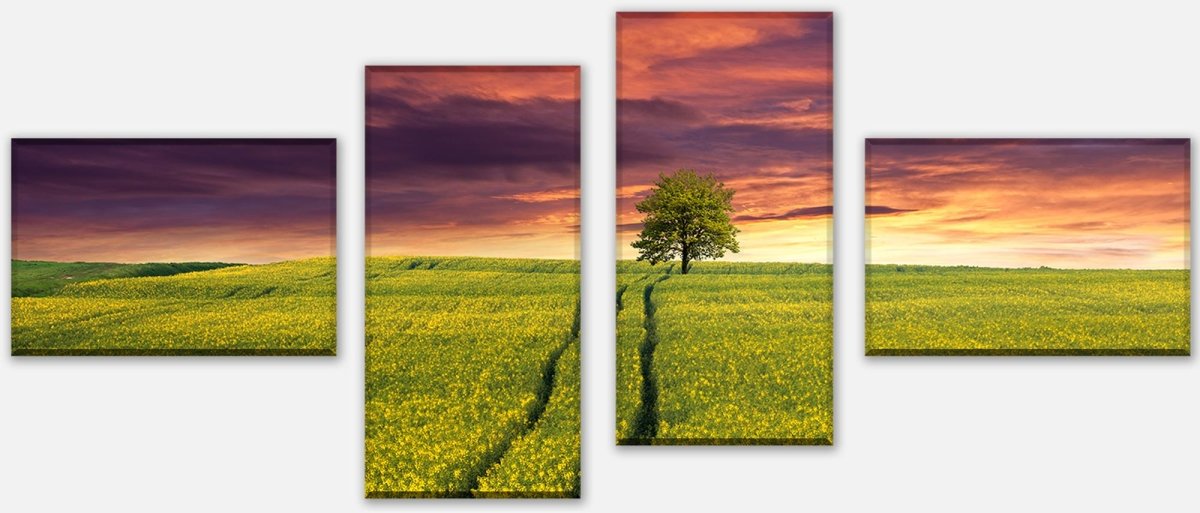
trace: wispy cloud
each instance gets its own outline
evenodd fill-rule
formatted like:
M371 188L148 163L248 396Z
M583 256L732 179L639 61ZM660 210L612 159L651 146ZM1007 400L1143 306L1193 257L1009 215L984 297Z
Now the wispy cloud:
M369 67L367 77L367 171L369 247L373 254L412 254L575 257L577 237L568 226L577 222L580 154L579 127L578 67Z
M794 13L623 13L618 15L618 239L624 259L637 255L628 245L640 229L640 216L634 208L660 174L684 168L713 174L734 191L735 223L739 223L742 252L729 258L747 260L791 260L824 261L828 256L828 223L832 181L832 25L830 16Z
M917 210L905 215L871 219L871 261L882 263L974 264L1013 267L1033 266L1146 268L1187 266L1190 155L1189 142L1179 139L1020 140L880 140L868 143L868 201Z
M13 143L14 258L31 259L135 262L153 261L219 260L251 263L331 254L334 243L335 154L334 140L17 140Z

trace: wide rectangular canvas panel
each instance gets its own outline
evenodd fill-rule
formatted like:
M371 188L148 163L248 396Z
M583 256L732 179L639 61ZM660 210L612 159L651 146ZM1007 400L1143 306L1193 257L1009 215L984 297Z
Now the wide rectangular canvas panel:
M616 439L621 445L833 444L832 321L832 15L828 13L763 12L705 13L618 13L617 18L618 97L617 102L618 218Z
M579 199L580 169L580 69L576 66L371 66L366 71L367 193L365 483L368 498L411 497L580 497Z
M1190 351L1190 139L868 139L866 143L867 202L866 349L867 355L1188 355Z
M336 193L336 144L334 139L13 139L12 144L12 355L333 355L336 351Z

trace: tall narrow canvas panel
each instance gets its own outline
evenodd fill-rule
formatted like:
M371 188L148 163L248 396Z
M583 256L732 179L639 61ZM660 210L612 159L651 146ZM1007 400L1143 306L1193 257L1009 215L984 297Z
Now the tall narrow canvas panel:
M833 431L832 320L832 15L828 13L753 13L619 13L617 17L618 227L617 298L617 443L622 444L831 444Z
M580 70L575 66L460 67L368 67L366 74L367 199L366 356L366 495L370 497L578 497L580 484L579 264Z

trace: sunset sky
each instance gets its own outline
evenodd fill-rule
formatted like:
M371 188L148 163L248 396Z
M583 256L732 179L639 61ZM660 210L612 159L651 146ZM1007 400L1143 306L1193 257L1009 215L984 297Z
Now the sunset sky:
M415 255L578 258L580 143L579 67L573 66L472 67L402 67L372 66L367 68L367 223L369 252L373 255Z
M165 139L73 139L14 139L12 145L13 219L13 259L33 260L126 262L217 261L251 264L335 254L335 141L331 139Z
M867 143L867 204L876 211L868 217L868 263L893 263L1011 267L1104 268L1188 268L1190 143L1185 139L1034 139L1016 140L870 139Z
M832 16L828 13L618 13L618 242L620 258L635 259L638 252L629 246L641 229L641 218L635 209L659 174L687 167L703 174L711 173L734 191L734 223L739 229L740 254L727 254L725 260L830 262L832 197Z

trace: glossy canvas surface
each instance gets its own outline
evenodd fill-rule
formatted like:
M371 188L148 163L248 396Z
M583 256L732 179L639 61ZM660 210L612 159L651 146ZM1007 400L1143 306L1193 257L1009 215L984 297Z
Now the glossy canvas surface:
M333 355L336 351L335 175L336 145L333 139L15 139L12 146L13 170L12 354L22 355Z
M866 352L871 355L1187 355L1190 350L1190 274L1189 270L1190 142L1186 139L871 139L867 141L867 205L868 261L866 281Z
M831 444L833 428L832 327L832 15L828 13L618 13L618 116L617 413L616 435L618 444Z
M365 494L372 498L439 497L579 497L580 429L578 208L579 194L579 67L564 66L484 67L380 67L367 68L367 114L366 441Z

